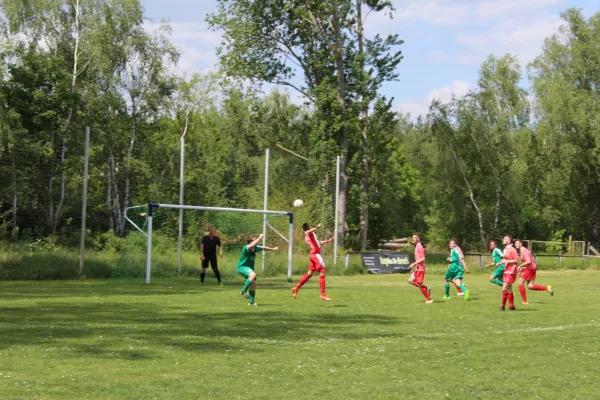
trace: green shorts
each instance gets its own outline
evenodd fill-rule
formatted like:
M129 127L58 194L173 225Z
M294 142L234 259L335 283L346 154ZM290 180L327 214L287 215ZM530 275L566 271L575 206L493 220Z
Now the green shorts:
M450 267L447 271L445 275L445 280L448 281L452 281L458 279L463 279L464 270L462 268Z
M504 271L505 267L503 266L499 266L501 267L497 267L492 274L493 278L497 279L502 280L504 275Z
M254 272L253 268L241 266L243 267L238 267L236 268L237 272L245 278L247 279L252 272Z

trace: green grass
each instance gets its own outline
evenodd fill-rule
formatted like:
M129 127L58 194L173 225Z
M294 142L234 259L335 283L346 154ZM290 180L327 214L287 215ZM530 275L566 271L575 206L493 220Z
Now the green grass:
M156 280L148 287L139 280L0 282L0 399L446 399L595 399L600 391L600 336L599 299L600 273L592 271L538 272L539 284L554 284L556 295L529 292L530 306L517 305L519 311L499 313L500 289L489 283L484 275L468 275L467 283L473 294L470 303L455 296L448 302L442 302L442 276L430 273L426 280L433 286L435 303L427 306L420 292L406 283L407 275L328 277L328 293L334 301L328 304L318 299L318 280L313 278L293 301L287 282L281 278L259 278L257 301L261 306L249 308L239 294L240 278L230 279L225 287L217 287L211 279L201 288L196 279Z

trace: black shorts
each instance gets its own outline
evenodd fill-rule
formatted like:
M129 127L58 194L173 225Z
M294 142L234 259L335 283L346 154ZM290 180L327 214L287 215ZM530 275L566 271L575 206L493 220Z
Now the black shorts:
M211 269L218 269L217 259L217 255L215 254L213 255L204 255L204 259L202 262L202 268L208 268L210 262Z

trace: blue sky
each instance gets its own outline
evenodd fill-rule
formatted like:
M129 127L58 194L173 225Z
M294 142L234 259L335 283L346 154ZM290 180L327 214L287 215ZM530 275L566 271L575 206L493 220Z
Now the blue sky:
M582 8L587 16L600 10L598 0L393 0L396 9L393 20L372 14L366 22L366 31L368 35L376 34L398 33L405 43L402 47L404 59L399 67L400 81L386 83L382 91L386 96L395 98L394 105L397 110L415 116L426 112L432 98L448 101L453 94L460 96L476 86L479 65L489 54L502 55L509 53L516 54L524 67L540 53L545 38L556 32L561 23L560 13L570 7ZM171 40L184 51L177 70L203 72L215 69L217 65L215 50L220 41L220 33L209 31L205 19L206 14L216 11L217 0L142 0L150 25L168 19L173 29Z

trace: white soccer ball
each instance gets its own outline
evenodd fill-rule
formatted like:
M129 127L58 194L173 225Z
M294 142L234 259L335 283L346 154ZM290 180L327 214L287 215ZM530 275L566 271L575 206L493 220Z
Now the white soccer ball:
M294 201L293 206L297 208L299 208L303 206L303 201L300 199L298 199Z

